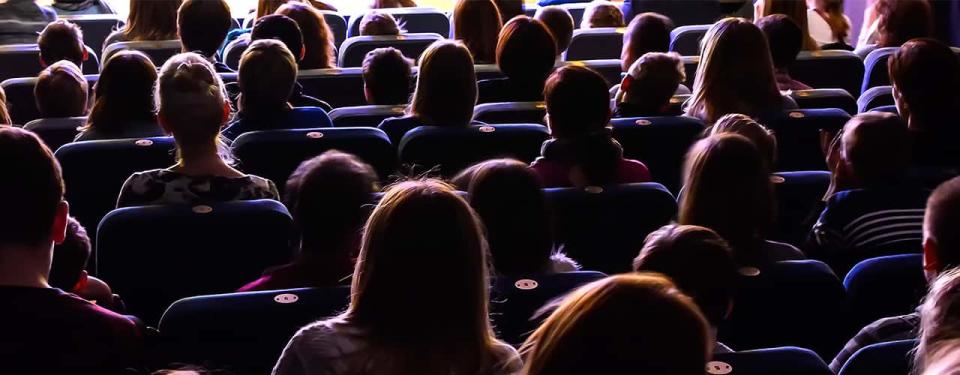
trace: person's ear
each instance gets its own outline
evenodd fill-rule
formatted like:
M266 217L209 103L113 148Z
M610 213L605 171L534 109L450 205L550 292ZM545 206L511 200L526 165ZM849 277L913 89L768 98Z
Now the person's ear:
M373 99L374 99L372 94L365 82L363 86L364 96L366 101L368 105L373 105L375 104Z
M89 275L86 270L81 270L79 277L73 288L72 292L76 294L82 291L87 287Z
M53 226L51 229L51 240L56 244L60 244L65 240L66 236L67 227L69 211L69 205L66 201L62 201L57 204L56 213L54 219Z
M226 123L230 121L231 117L231 107L229 101L224 101L223 107L222 110L223 111L222 116L222 123Z
M928 236L923 239L923 267L924 273L928 281L933 281L937 276L941 267L940 261L938 254L939 247L934 238Z
M300 53L299 55L298 62L303 60L305 57L306 51L306 47L305 45L301 45Z

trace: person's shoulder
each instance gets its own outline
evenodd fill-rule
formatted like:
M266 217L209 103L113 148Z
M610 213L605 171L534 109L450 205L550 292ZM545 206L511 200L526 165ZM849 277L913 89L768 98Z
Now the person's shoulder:
M395 126L400 126L404 124L408 124L416 122L416 118L411 115L405 115L398 117L393 117L385 119L377 126L380 128L387 128Z
M522 361L519 354L515 348L501 341L498 340L493 343L492 354L495 361L492 373L499 375L507 375L518 374L522 369Z
M67 314L65 318L73 319L85 322L86 325L99 325L108 327L110 331L116 334L139 335L139 328L136 322L129 318L101 307L74 294L58 291L57 302Z
M620 160L620 178L622 183L627 183L648 182L651 178L649 170L644 163L637 160L624 158Z
M859 332L857 336L862 339L868 338L875 342L882 342L914 338L920 325L920 318L919 313L914 313L889 317L879 319L868 325Z
M796 247L790 244L786 243L768 240L764 240L763 246L768 255L772 258L773 261L779 261L800 260L807 259L804 253Z
M323 357L332 356L342 348L353 346L349 343L359 337L360 331L346 322L341 316L328 319L322 320L311 323L301 328L293 337L291 341L296 344L296 350L308 352L313 355L317 355Z

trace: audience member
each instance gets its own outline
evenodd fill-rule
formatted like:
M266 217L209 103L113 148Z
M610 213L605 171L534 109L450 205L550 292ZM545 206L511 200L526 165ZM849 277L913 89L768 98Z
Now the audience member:
M584 12L580 27L581 29L600 28L613 28L624 27L625 23L623 14L617 5L607 1L598 0L592 2L586 8Z
M437 181L406 181L390 188L374 210L366 226L352 284L350 305L346 312L337 317L309 324L294 335L283 352L273 372L278 375L326 372L332 368L345 373L371 372L385 374L514 374L520 372L521 362L515 350L495 337L488 318L488 271L482 225L470 206L449 186ZM430 292L426 293L422 287L430 285ZM417 308L397 308L410 305Z
M820 47L825 49L835 47L843 49L852 50L853 48L850 44L851 21L844 13L844 0L815 0L807 3L812 6L807 10L808 28L809 35Z
M876 45L876 47L892 47L899 46L912 39L932 36L934 31L934 25L931 7L927 0L876 0L868 10L874 13L873 21L865 20L864 27L858 38L857 47L858 52L864 57L871 50L870 45Z
M462 42L470 51L476 64L494 64L496 60L496 51L499 35L503 24L498 10L493 0L459 0L454 9L452 18L453 26L453 38Z
M362 64L362 75L364 82L364 94L368 105L400 105L407 104L410 99L410 89L412 77L412 60L408 59L398 50L391 47L379 48L367 53Z
M524 0L494 0L501 15L501 19L505 24L512 20L515 17L524 15Z
M713 343L713 353L729 353L734 350L717 341L717 329L728 317L732 309L739 276L737 268L728 244L718 234L707 228L697 226L672 224L663 227L647 236L643 249L633 263L633 269L637 272L653 272L663 274L672 280L683 293L691 297L705 317L710 327L710 338Z
M546 119L552 138L545 143L541 150L542 155L531 164L546 187L576 186L580 187L624 183L645 182L650 180L650 174L646 166L637 160L624 159L622 147L613 137L609 124L611 113L606 82L599 74L587 68L571 65L559 69L550 76L544 90L547 113Z
M811 87L792 78L789 73L789 68L796 60L797 56L801 49L803 41L803 33L801 27L790 18L782 14L775 14L759 18L756 23L766 37L769 45L778 88L783 91L798 90L809 90Z
M41 32L36 41L40 51L40 61L42 66L47 66L62 60L70 61L78 67L82 69L83 64L88 58L88 52L83 42L83 34L80 28L75 24L65 20L58 20L48 24Z
M49 280L50 286L75 295L110 310L121 311L123 306L118 297L114 295L110 287L101 280L89 275L86 270L87 264L92 252L91 242L84 227L73 217L68 217L65 237L63 242L55 245L50 269Z
M756 0L754 21L759 23L762 18L773 15L779 14L791 20L796 25L799 30L799 37L802 50L819 50L818 44L812 38L809 32L807 15L808 13L808 2L804 0ZM771 43L771 48L776 48Z
M925 356L926 365L922 375L948 375L960 373L960 339L950 338L938 343L935 347L931 348ZM922 374L918 371L917 374Z
M420 126L464 127L474 124L473 113L477 100L477 86L472 58L468 49L462 43L450 41L441 41L433 44L421 55L416 85L406 116L386 119L378 127L386 133L394 145L399 145L402 138L408 131Z
M177 14L177 32L182 45L182 52L195 52L209 59L218 73L230 73L234 71L218 60L217 54L233 24L230 7L225 0L183 0Z
M740 114L729 114L718 119L716 123L708 129L707 136L712 136L729 133L741 135L745 137L753 143L760 153L767 165L769 170L775 170L777 154L777 141L772 131L754 120L748 116Z
M486 237L495 272L499 275L516 278L534 275L577 271L580 266L555 248L552 225L548 204L537 175L527 164L511 159L492 159L473 166L461 172L453 181L461 191L469 191L470 203L482 221L486 230Z
M230 108L220 77L206 59L196 53L184 53L171 57L161 68L155 95L159 99L158 119L165 132L173 136L177 146L177 164L167 169L159 169L135 173L127 179L122 188L118 200L118 207L166 204L207 204L215 202L254 199L278 199L278 192L273 182L254 175L245 175L228 165L229 151L220 140L220 128L229 120Z
M398 36L404 32L400 27L396 19L391 14L382 12L370 11L363 15L359 27L361 36Z
M255 18L253 21L259 20L261 18L275 13L277 9L281 6L285 4L291 0L258 0L255 14Z
M300 250L293 262L266 270L262 277L242 287L239 291L270 290L309 287L325 287L342 285L345 280L349 280L359 251L362 230L370 211L369 206L377 189L377 175L373 168L355 156L337 151L328 151L302 163L288 179L285 194L285 204L293 217L300 234Z
M17 128L0 126L0 160L17 161L0 164L0 174L8 178L0 187L0 194L5 200L0 215L0 295L9 307L0 311L0 332L4 333L0 345L0 352L4 353L3 371L13 373L53 374L58 373L116 373L130 366L136 366L141 359L142 341L141 330L133 319L118 315L76 296L51 287L48 283L54 244L64 242L68 219L68 204L63 200L64 186L59 165L52 153L33 133Z
M55 10L47 6L40 5L37 1L29 0L8 0L0 4L0 45L15 44L23 44L34 43L37 38L37 32L41 31L48 23L53 22L58 18Z
M276 13L289 17L297 23L301 30L305 50L304 55L299 64L299 69L327 69L336 67L336 52L333 34L321 13L312 6L297 2L289 2L277 9Z
M296 63L300 64L306 55L304 40L300 29L295 20L280 14L272 14L258 19L251 33L251 43L263 39L273 39L281 41L293 55ZM300 82L295 82L289 100L290 104L295 107L317 107L327 111L333 110L330 105L316 98L304 94ZM239 87L231 84L229 91L234 92L239 92Z
M156 115L154 89L157 79L156 67L146 55L137 51L120 51L112 56L105 63L98 80L94 87L94 103L86 124L76 138L77 141L160 136L164 133L158 124Z
M373 9L395 8L404 7L417 7L416 1L412 0L371 0L370 8Z
M506 24L500 34L497 46L497 64L505 78L483 80L478 83L480 103L522 101L542 101L544 84L554 67L557 54L556 42L549 30L542 22L525 16L518 16Z
M691 149L686 159L684 191L680 199L679 223L685 225L697 225L712 229L730 244L736 261L740 267L763 268L776 261L805 259L803 253L791 245L767 240L766 235L774 221L774 201L769 168L759 150L748 138L735 134L723 134L709 137L696 143Z
M66 60L61 60L44 69L38 76L34 92L37 107L41 118L64 118L85 116L87 111L88 85L79 68L71 62Z
M534 18L544 24L552 34L556 42L557 48L557 57L567 50L570 44L575 27L573 18L569 11L562 7L558 6L548 6L539 8L535 14Z
M752 23L742 18L726 18L712 25L704 37L700 63L697 70L691 97L686 106L686 114L711 124L724 115L731 113L740 113L752 116L756 116L768 113L778 113L786 106L786 102L795 105L781 95L777 87L771 56L766 39L762 31Z
M919 374L930 366L935 352L940 346L960 338L957 328L960 324L956 310L960 308L957 304L960 300L960 270L953 269L945 272L932 282L928 293L919 309L920 322L918 336L918 344L913 362L915 371Z
M528 339L521 348L525 361L523 373L528 375L607 374L622 373L625 369L638 374L702 375L711 354L708 323L690 298L686 296L667 278L657 274L626 274L611 277L583 286L554 303L555 309L546 320Z
M115 13L115 11L105 0L53 0L51 5L58 15L74 15L97 14L108 14Z
M6 103L6 96L5 92L1 86L0 88L0 125L12 125L12 123Z
M681 84L686 78L682 60L676 53L669 53L649 52L636 60L622 80L615 97L616 107L614 117L638 117L671 115L671 99Z
M275 40L263 39L254 41L247 49L241 58L237 82L240 88L239 109L234 119L222 133L226 139L234 140L245 132L264 130L312 128L333 126L327 114L323 109L314 107L303 107L293 108L289 102L290 94L294 87L298 72L296 63L293 56L283 43Z
M674 25L670 18L657 13L648 12L637 15L629 24L625 32L621 57L623 71L629 71L634 62L642 56L650 52L659 52L664 53L668 51L670 46L671 35Z
M118 42L176 40L178 35L177 24L177 14L182 0L130 0L127 20L121 28L111 33L106 39L102 48L104 52L109 45Z

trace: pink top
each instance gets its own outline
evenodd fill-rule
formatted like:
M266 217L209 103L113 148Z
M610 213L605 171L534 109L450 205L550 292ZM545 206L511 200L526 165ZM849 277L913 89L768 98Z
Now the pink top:
M569 171L559 163L539 158L531 164L531 168L537 173L544 187L569 187L574 185L569 176ZM621 158L618 166L616 184L648 182L652 179L647 167L642 163L636 160Z

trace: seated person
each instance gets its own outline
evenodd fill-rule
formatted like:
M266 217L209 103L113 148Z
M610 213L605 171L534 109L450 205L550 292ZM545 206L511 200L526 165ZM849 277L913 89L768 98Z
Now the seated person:
M37 107L41 118L65 118L86 116L87 109L88 85L78 67L68 60L61 60L44 69L38 76L34 92Z
M635 61L645 54L651 52L658 52L665 53L669 51L672 30L674 29L674 22L669 18L658 13L648 12L639 14L629 23L625 32L621 57L623 70L629 72Z
M288 101L296 81L298 70L293 56L281 42L274 40L257 40L250 45L241 58L237 82L240 88L239 109L234 119L222 133L227 139L233 140L246 132L261 130L331 127L332 123L324 110L316 107L307 107L293 108Z
M182 45L182 52L195 52L209 59L218 73L233 73L233 70L217 60L217 52L232 27L232 17L229 5L225 0L184 0L179 9L177 19L178 35Z
M105 51L111 44L119 42L142 41L165 41L177 39L177 14L181 1L151 1L129 1L129 10L126 21L119 28L106 37L101 51Z
M580 27L581 29L600 28L617 28L625 26L624 16L618 6L610 2L601 0L591 2L584 12Z
M468 49L461 42L441 41L433 44L421 55L415 90L405 116L383 120L378 128L386 132L392 144L397 148L405 133L420 126L465 127L481 123L473 121L474 106L476 105L477 87L472 57Z
M578 271L579 265L564 254L555 244L551 217L542 186L536 173L526 164L513 159L492 159L473 166L463 171L452 181L462 191L467 191L471 204L486 228L487 241L495 272L499 275L515 278L537 275Z
M778 88L783 91L794 90L808 90L812 88L794 79L789 75L789 68L795 61L803 46L804 34L798 24L788 17L782 14L773 14L762 18L757 21L757 25L767 38L770 48Z
M937 278L960 265L960 231L956 231L960 223L960 178L954 178L942 184L933 191L927 203L923 224L923 261L924 272L928 283L932 285ZM855 352L867 346L878 343L917 338L921 320L921 313L916 312L906 315L883 318L865 327L851 339L829 365L836 374Z
M290 1L278 8L275 13L285 15L298 23L302 33L305 50L304 57L299 61L300 70L315 69L325 69L336 68L336 47L333 33L319 8L303 3Z
M729 114L720 118L713 126L708 129L707 136L711 136L730 133L743 136L750 140L757 148L763 158L767 163L770 170L775 170L777 153L777 141L772 131L757 122L748 116L740 114Z
M717 328L728 318L733 306L734 297L737 287L739 275L730 247L718 234L707 228L697 226L672 224L663 227L647 236L643 249L633 263L633 269L637 272L654 272L669 277L681 291L691 297L700 309L710 326L714 354L734 352L729 347L717 341Z
M402 32L396 20L391 14L372 11L365 14L361 20L359 27L361 36L399 36Z
M935 356L933 354L942 346L951 342L960 340L960 332L955 331L960 323L960 317L955 312L960 301L960 270L952 269L937 277L931 284L930 289L922 305L918 308L920 319L918 338L918 343L913 360L914 368L917 374L945 375L949 372L939 373L928 372Z
M86 270L87 264L92 251L90 239L84 227L73 217L69 217L64 241L54 246L54 253L50 271L49 282L51 286L76 295L97 305L116 312L122 312L124 306L119 297L113 294L111 288L101 280L89 275Z
M156 67L146 55L138 51L125 50L112 55L104 64L94 89L94 103L85 125L81 129L75 140L79 141L136 138L162 136L163 131L158 124L155 109L155 87L157 79Z
M679 55L675 53L667 53L651 52L643 55L632 65L623 79L615 96L616 107L614 116L619 118L673 115L670 101L679 86L686 78L684 67Z
M611 117L606 81L597 73L585 67L569 65L555 71L547 81L544 92L547 112L546 119L552 138L542 146L542 154L530 165L538 174L545 187L592 186L624 183L645 182L650 180L650 172L644 164L635 160L624 159L622 147L613 137L608 125Z
M524 8L525 10L524 0L494 0L501 15L501 19L505 24L517 16L524 15Z
M287 182L285 202L300 233L300 250L293 262L266 270L263 276L239 289L239 292L310 287L324 287L348 284L359 252L363 227L369 214L373 195L377 189L378 177L372 167L354 156L333 150L305 161L296 169Z
M0 125L13 125L6 105L6 95L2 87L0 87Z
M88 58L88 52L83 42L83 34L79 27L75 24L65 20L58 20L47 25L40 34L36 41L40 51L40 60L42 66L47 66L61 60L67 60L71 62L82 69L83 64Z
M59 165L50 150L33 133L14 127L0 127L0 160L17 161L0 164L0 173L6 180L0 187L0 195L4 200L0 214L0 296L9 308L0 309L0 330L4 338L0 341L4 372L22 374L108 374L119 373L125 368L138 365L142 358L143 333L134 319L116 314L74 295L49 286L50 268L54 245L64 241L68 220L68 204L63 199L64 186Z
M0 3L0 45L15 44L26 44L35 43L38 34L48 23L56 21L57 15L53 9L47 6L40 5L37 1L31 0L9 0L4 2Z
M556 40L558 57L568 49L575 27L573 18L568 10L559 6L548 6L539 8L535 14L534 19L541 21L550 31Z
M409 102L412 77L412 60L408 59L398 50L391 47L376 49L367 53L362 64L362 75L364 82L364 95L368 105L403 105Z
M161 68L157 86L157 96L159 100L158 119L164 131L173 137L177 147L177 164L167 169L158 169L135 173L129 177L122 187L117 203L118 207L172 204L183 204L196 205L239 200L278 199L278 192L273 182L258 176L244 174L229 166L230 151L220 140L220 130L230 117L230 109L220 77L206 58L194 53L181 53L170 58Z
M115 13L114 9L104 0L53 0L52 7L58 15L72 15L95 14L108 14Z
M263 17L257 21L251 33L251 43L261 39L273 39L280 40L294 56L295 61L299 64L305 55L305 48L302 35L298 25L293 19L282 15L273 14ZM330 105L316 98L304 94L303 89L300 83L295 82L294 87L289 100L290 104L295 107L317 107L329 111L333 109ZM232 92L239 92L238 86L235 91L228 89Z
M506 23L501 31L497 46L497 64L505 78L488 79L478 82L478 103L507 102L532 102L543 101L544 83L555 67L557 52L557 44L549 29L541 22L525 16L519 16Z

